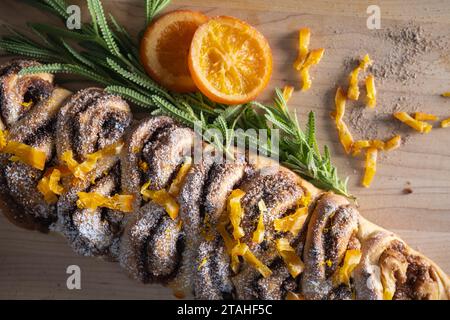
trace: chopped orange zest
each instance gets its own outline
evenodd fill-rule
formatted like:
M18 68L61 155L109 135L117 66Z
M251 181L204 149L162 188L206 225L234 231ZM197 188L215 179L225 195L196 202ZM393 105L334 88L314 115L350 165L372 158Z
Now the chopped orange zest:
M164 189L158 190L152 190L148 189L151 183L149 180L148 182L143 185L140 192L143 197L146 201L150 200L164 208L173 221L178 217L179 211L179 206L175 199L169 192Z
M374 76L371 74L367 76L365 81L367 96L367 106L370 108L374 108L376 104L376 89L375 85Z
M19 161L29 165L39 170L44 170L46 161L46 153L38 149L22 143L14 141L7 141L6 144L1 150L2 153L6 153L14 155L8 160L15 161Z
M295 213L279 219L274 219L274 229L279 232L289 232L296 237L303 226L307 216L308 211L308 207L296 208Z
M385 142L384 146L384 150L386 151L390 151L399 148L401 144L401 136L399 135L397 135Z
M292 248L288 240L284 238L276 239L276 247L278 252L284 261L292 277L295 278L301 273L303 272L304 268L304 264L295 252L294 248Z
M424 113L422 112L415 112L414 117L415 120L422 121L437 121L438 119L438 117L436 115Z
M142 160L140 160L138 165L139 167L143 172L147 172L149 170L149 166L148 163Z
M242 243L237 243L232 250L232 251L231 255L236 257L238 256L242 256L246 262L250 264L252 266L257 270L258 270L263 277L266 278L272 274L272 271L253 254L250 250L247 245Z
M376 171L376 166L378 151L379 150L373 147L370 147L367 151L366 156L365 167L365 171L362 183L363 186L367 188L369 187L375 175Z
M89 209L94 210L98 208L98 207L102 207L120 211L123 212L132 212L133 195L121 195L117 194L111 197L105 196L100 194L96 192L89 192L91 193L83 192L79 192L78 195L77 206L81 209Z
M394 117L396 118L407 125L418 131L422 133L429 133L433 126L425 122L416 120L409 115L405 112L396 112L398 113L394 113Z
M21 107L22 106L26 109L30 108L33 104L33 100L29 100L31 101L25 102L25 101L21 103Z
M450 118L446 119L442 121L441 122L441 127L444 128L450 127Z
M38 182L37 188L39 192L43 195L46 202L50 204L56 203L58 199L56 195L60 195L63 193L64 189L62 185L60 185L61 173L60 169L52 168L45 173L43 178Z
M176 197L178 196L185 179L192 165L192 158L188 157L183 164L177 174L175 178L171 184L168 191L171 196Z
M346 95L344 91L343 91L341 87L338 87L335 97L335 104L336 110L334 115L336 123L336 124L342 121L345 113L346 103Z
M245 235L244 231L240 225L241 220L244 214L243 210L241 206L240 202L242 198L246 193L239 189L234 189L231 193L228 199L228 210L230 222L233 227L233 235L234 239L238 240Z
M83 163L79 163L74 159L72 150L67 150L61 155L61 159L76 178L84 180L87 174L93 170L94 170L98 161L103 158L119 154L123 145L122 143L115 143L108 146L103 149L93 153L86 155L86 159Z
M361 257L361 251L357 249L352 249L346 251L343 264L338 269L333 276L333 282L337 285L344 284L348 286L350 285L350 279L353 271L355 267L359 264Z
M308 28L302 28L299 30L298 47L298 56L295 62L294 63L294 68L298 71L300 71L307 57L309 51L310 37L310 29Z
M444 97L450 97L450 92L445 92L441 95Z
M253 242L258 244L262 242L264 240L265 230L264 221L264 217L267 212L267 209L265 204L263 200L258 201L258 205L260 213L260 218L259 216L257 227L253 234L252 239Z
M283 90L283 97L286 103L289 101L292 96L294 89L294 87L290 86L285 86Z
M351 133L346 125L343 121L340 121L337 125L339 139L344 149L347 154L350 153L354 141L352 136Z
M360 92L359 90L358 81L358 77L361 70L363 71L367 69L368 66L372 64L372 62L368 54L366 54L362 60L361 60L359 65L350 73L349 78L349 86L347 94L347 97L351 100L358 100Z
M308 55L302 67L301 66L300 74L302 82L302 90L305 91L309 89L310 89L312 82L310 78L309 70L311 66L318 64L322 58L325 50L322 48L318 49L316 49L311 51Z

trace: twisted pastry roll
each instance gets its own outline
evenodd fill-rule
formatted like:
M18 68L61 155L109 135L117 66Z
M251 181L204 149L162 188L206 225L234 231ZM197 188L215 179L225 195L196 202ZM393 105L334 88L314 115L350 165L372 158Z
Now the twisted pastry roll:
M185 245L184 238L175 199L179 192L176 186L184 178L178 174L185 171L183 167L187 158L191 156L194 139L193 131L177 124L165 117L143 119L126 134L125 145L121 155L122 163L122 183L125 193L132 194L136 197L134 205L137 213L129 218L122 239L120 251L120 263L132 277L142 282L162 282L166 283L172 280L178 272L182 249ZM171 215L166 212L171 204ZM148 199L144 199L143 194L149 194ZM142 189L143 184L148 187Z
M60 111L57 121L57 152L60 166L73 166L78 169L87 163L91 162L90 170L81 170L63 179L64 193L59 199L57 206L58 220L53 229L63 233L75 251L83 255L92 256L104 256L115 260L118 250L118 240L122 231L121 224L124 213L108 208L80 208L77 204L80 192L94 193L106 197L118 194L121 190L121 183L119 157L116 151L120 146L121 139L126 128L130 125L132 117L128 104L119 97L107 93L100 89L90 88L78 92L70 98ZM103 156L96 157L92 166L93 156L112 148L115 152L109 152Z
M227 161L208 153L201 162L193 166L186 179L179 198L180 208L180 216L184 224L184 232L189 235L189 241L183 253L182 272L179 277L178 281L185 288L192 288L195 297L199 299L228 299L232 297L234 289L231 278L230 260L222 238L217 229L226 211L226 204L228 196L244 178L253 172L252 168L247 164L243 155L236 154L234 161Z
M329 299L380 298L380 293L375 294L371 288L383 288L381 297L390 298L384 291L392 290L392 277L383 276L372 286L370 271L376 267L386 270L388 264L398 276L391 255L369 258L372 239L380 229L362 219L357 210L343 197L318 190L292 172L267 159L260 158L256 164L248 164L248 155L236 153L235 161L226 161L210 152L186 171L183 162L192 147L193 132L164 117L141 120L126 136L126 145L122 153L122 183L127 193L136 194L136 213L129 217L122 239L120 255L121 265L135 278L143 282L161 282L169 284L185 295L193 294L196 299L283 299L294 296L306 299ZM398 288L392 298L447 298L449 285L447 276L428 260L415 253L405 245L402 251L409 266L404 276L395 282ZM154 181L153 191L170 190L174 181L182 182L173 198L179 206L179 215L170 217L171 207L155 198L147 202L142 198L142 186L147 180ZM187 172L181 181L178 176L181 171Z
M245 193L241 201L244 215L241 225L245 234L241 241L247 244L254 255L273 272L270 276L264 276L256 269L248 264L243 264L237 275L232 278L236 292L236 299L283 299L288 291L295 291L299 285L291 275L286 265L282 260L275 244L277 240L283 239L296 251L298 251L300 233L296 234L274 230L274 221L294 214L299 202L308 194L314 199L317 195L317 190L310 185L300 179L293 172L273 164L267 163L252 176L247 179L240 187ZM265 228L265 237L261 243L255 243L252 237L257 228L258 217L262 214ZM267 209L263 214L258 205L262 199ZM273 167L267 174L262 170L266 164Z
M306 299L352 299L351 290L345 286L333 287L332 276L337 270L342 261L347 250L358 249L360 245L356 235L358 228L358 223L359 215L357 211L345 198L328 193L323 195L318 199L309 221L303 255L305 265L305 269L302 275L302 292Z
M54 147L55 121L57 113L62 103L71 94L67 90L53 87L53 76L49 74L42 74L19 76L18 74L23 68L38 65L38 63L31 61L17 60L0 67L0 130L7 135L6 139L11 142L0 156L0 192L4 201L8 206L7 217L19 226L30 229L36 229L46 232L49 224L56 220L56 211L54 203L47 203L42 194L38 192L37 187L38 183L45 173L45 168L53 162L55 152ZM44 154L44 163L33 165L33 155L40 152ZM21 152L27 151L28 155L22 154L22 161L16 161ZM10 152L15 153L16 159L12 158Z
M375 229L362 244L362 254L361 261L354 271L354 279L357 299L370 300L392 299L397 300L446 300L450 298L450 283L448 277L442 270L426 257L408 247L402 240L395 235L382 229L377 227L362 219L362 224L367 226L367 229Z

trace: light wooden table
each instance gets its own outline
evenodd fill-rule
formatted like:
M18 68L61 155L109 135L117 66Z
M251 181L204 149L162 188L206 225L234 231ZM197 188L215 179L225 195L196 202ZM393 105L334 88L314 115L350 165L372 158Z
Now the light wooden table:
M333 109L333 98L336 85L345 78L344 60L360 56L367 52L380 56L396 49L381 46L374 32L366 28L366 8L370 3L366 1L326 0L305 1L291 0L270 1L266 0L174 0L169 9L199 9L210 15L233 15L248 21L267 36L274 53L274 73L269 88L261 99L269 98L271 89L288 83L298 85L297 76L290 66L296 55L296 30L302 26L309 26L313 31L311 47L325 47L326 53L320 65L313 68L313 88L305 93L297 91L291 102L303 123L309 109L317 113L319 143L330 145L334 160L342 176L350 176L350 189L358 198L362 214L372 221L399 234L412 246L436 261L446 272L450 271L450 129L435 130L427 136L413 134L408 144L381 160L375 181L369 190L359 187L363 161L344 156L328 113ZM75 256L61 237L55 234L47 235L20 230L0 216L0 298L38 298L43 299L66 298L140 298L172 298L170 290L156 285L144 286L129 279L116 264ZM450 57L448 49L435 51L427 61L427 68L418 68L418 80L407 84L386 81L377 85L385 104L394 103L399 95L408 97L401 106L405 110L417 103L423 111L432 112L442 117L450 117L450 101L437 96L441 92L450 90ZM411 21L422 25L448 42L448 31L450 27L450 1L393 0L378 1L382 14L382 29ZM133 35L143 27L143 0L104 0L104 4ZM28 21L50 21L45 14L25 6L18 1L6 0L0 2L0 22L22 27ZM69 291L66 287L66 267L73 264L80 266L82 271L82 290ZM408 181L414 192L408 195L401 194Z

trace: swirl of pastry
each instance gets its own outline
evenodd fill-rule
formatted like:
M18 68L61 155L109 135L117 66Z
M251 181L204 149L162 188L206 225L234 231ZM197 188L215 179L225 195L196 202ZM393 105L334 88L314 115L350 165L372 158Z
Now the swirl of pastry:
M233 291L233 286L231 278L230 260L222 238L217 229L222 217L226 210L227 199L232 191L251 171L243 156L237 154L234 160L226 160L206 153L201 163L194 165L186 179L179 198L180 206L180 216L183 222L188 243L183 253L182 271L177 280L186 287L193 288L195 299L231 299Z
M302 293L306 299L329 299L338 295L340 300L341 298L351 299L351 290L344 287L334 287L332 276L337 270L342 262L347 250L356 249L360 246L356 237L358 229L359 212L350 204L346 198L329 193L322 195L318 200L312 213L309 221L306 239L303 254L305 268L302 278Z
M179 270L181 249L185 247L182 223L178 215L179 209L177 201L179 190L190 167L190 162L194 140L194 131L177 124L165 117L155 117L142 120L127 133L125 139L125 145L121 157L123 163L122 174L124 189L128 193L138 195L139 201L135 201L135 209L137 214L127 218L126 227L122 237L122 242L120 248L120 263L132 277L142 282L161 282L166 283L173 279Z
M19 72L24 68L41 65L37 62L28 60L14 60L0 67L0 129L3 130L11 127L21 118L28 113L32 106L36 105L41 101L47 99L53 90L53 75L46 73L26 75L20 76Z
M259 260L259 264L267 267L265 274L259 269L247 262L245 256L236 275L232 277L237 299L283 299L288 292L297 289L296 277L301 273L302 263L297 253L298 249L300 234L299 230L292 233L285 230L275 230L274 222L284 218L299 217L292 219L302 223L297 229L301 229L305 220L296 213L300 202L309 194L316 198L316 190L289 170L274 165L256 171L254 175L248 177L239 188L245 193L241 200L243 215L240 224L243 232L239 242L247 245L251 253ZM264 236L259 241L255 241L254 236L259 227L259 221L263 221L264 229ZM283 252L279 251L278 244L282 245ZM261 211L261 203L266 208ZM291 262L292 266L295 270L288 268ZM281 260L284 254L286 261ZM307 208L305 208L305 218L307 213Z
M168 117L163 116L159 117L149 117L133 124L130 129L126 133L124 139L124 146L120 156L121 158L121 167L122 183L123 193L134 195L134 208L140 208L143 201L140 191L143 184L149 180L149 174L148 157L152 156L147 153L149 150L147 146L151 144L161 132L174 127L174 121Z
M360 264L354 269L354 275L356 294L356 299L367 300L447 300L450 296L450 283L448 278L444 272L430 260L409 247L399 238L395 235L384 230L376 230L369 235L362 243L362 255ZM364 225L372 225L363 219L362 219Z
M85 256L102 256L116 260L118 252L118 241L122 230L121 223L124 213L111 206L107 207L100 205L80 205L80 194L87 193L88 199L113 197L121 191L119 154L125 129L131 124L132 116L128 105L122 98L107 93L101 89L89 88L78 92L69 99L59 112L57 122L57 142L56 147L60 166L67 168L73 173L63 178L64 193L60 196L57 206L58 220L53 229L63 233L75 251Z
M62 104L71 93L65 89L53 87L53 75L45 74L19 76L18 74L22 68L38 65L38 62L18 60L0 67L0 130L8 142L0 157L0 193L9 210L6 211L6 216L16 225L29 229L36 229L44 232L48 231L48 227L56 218L56 209L54 203L48 203L37 187L40 180L45 173L45 168L54 163L54 153L55 119ZM42 161L33 162L40 156L42 154Z

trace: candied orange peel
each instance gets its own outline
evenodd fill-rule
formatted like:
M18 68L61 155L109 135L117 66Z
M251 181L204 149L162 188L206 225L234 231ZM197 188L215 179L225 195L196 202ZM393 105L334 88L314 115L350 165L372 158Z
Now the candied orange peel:
M42 179L38 183L37 188L40 193L44 196L44 199L47 203L52 204L56 203L59 195L61 195L64 191L64 187L60 183L61 178L62 174L60 170L56 168L49 168Z
M442 93L442 96L445 97L450 97L450 92L446 92Z
M362 255L360 250L356 249L351 249L346 251L343 264L338 269L333 276L333 282L337 285L344 284L348 286L350 285L350 280L352 273L355 268L359 263Z
M376 166L378 153L378 149L373 147L369 147L366 154L365 167L365 172L363 177L362 184L364 187L368 188L372 182L376 172Z
M310 75L309 70L313 65L317 65L321 60L323 56L325 50L322 48L318 49L315 49L310 52L301 68L300 72L300 76L302 81L302 91L305 91L311 88L312 82Z
M228 209L229 217L233 230L232 234L234 239L238 240L245 235L243 228L239 225L244 214L240 201L245 196L245 192L239 189L234 189L228 198Z
M358 100L360 93L358 82L359 73L366 70L368 66L369 66L373 63L368 54L366 54L360 62L358 66L350 73L349 78L349 85L348 89L347 94L348 99L353 100Z
M33 147L19 142L13 141L8 141L5 147L0 151L3 153L7 153L12 155L9 160L14 161L19 161L29 165L34 168L40 170L44 170L47 156L45 152Z
M367 100L367 106L370 108L374 108L376 105L376 89L375 85L374 76L371 74L367 76L365 80L366 92L367 92L366 96Z
M258 244L262 242L264 239L265 231L264 220L264 216L265 216L267 212L267 208L263 200L258 201L258 206L260 213L260 215L258 221L257 227L253 234L252 239L253 242Z
M308 207L297 208L293 214L274 220L274 227L275 231L282 232L289 232L294 236L298 235L299 232L303 226L307 216L308 212Z
M86 160L80 163L74 159L73 153L70 149L63 152L60 158L65 163L67 167L77 179L85 180L90 172L94 170L97 164L100 159L112 156L119 154L122 148L123 143L117 142L106 147L96 152L89 154L85 156Z
M350 131L345 123L343 119L345 113L346 99L347 99L345 94L341 87L338 87L336 92L335 99L335 105L336 109L333 115L335 119L336 129L337 127L339 139L346 153L350 153L354 141L352 135Z
M294 89L294 87L292 86L286 86L283 88L283 92L282 94L284 99L286 103L289 101L292 96Z
M265 278L269 277L272 273L273 272L252 253L247 245L243 243L238 243L233 247L232 251L231 256L234 257L242 256L246 262L256 269Z
M429 133L433 126L425 122L417 120L413 118L408 114L405 112L396 112L398 113L394 113L394 117L412 128L417 131L421 133Z
M87 209L94 210L101 207L128 213L133 211L132 205L134 196L130 195L121 195L117 194L111 197L103 195L99 193L95 192L79 192L78 195L77 206L81 209Z
M422 112L415 112L414 115L414 119L420 121L437 121L438 119L438 117L436 115L432 114L430 114Z
M179 195L181 188L190 169L192 165L192 158L189 157L188 156L182 165L175 178L172 182L170 186L168 191L171 196L176 197Z
M280 238L275 241L277 250L279 254L282 258L286 265L292 277L295 278L304 271L304 263L301 261L300 257L296 254L294 249L286 238Z
M299 30L298 45L298 56L294 63L294 68L298 71L300 71L305 61L309 51L310 37L311 32L309 28L302 28Z
M174 220L178 217L179 211L179 206L175 199L168 191L164 189L156 190L152 190L148 189L151 183L151 181L146 182L141 188L140 192L143 197L145 201L151 200L165 209L165 210L172 220Z
M450 118L446 119L442 121L441 122L441 127L444 128L450 127Z

